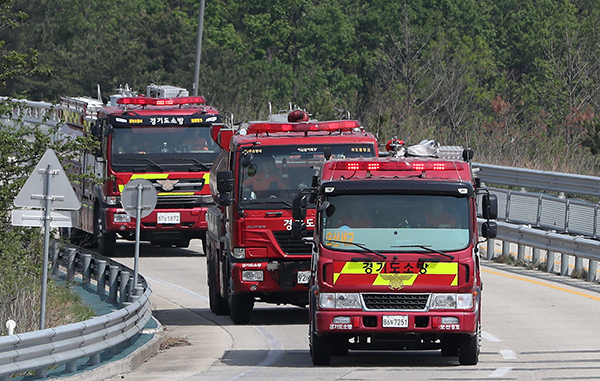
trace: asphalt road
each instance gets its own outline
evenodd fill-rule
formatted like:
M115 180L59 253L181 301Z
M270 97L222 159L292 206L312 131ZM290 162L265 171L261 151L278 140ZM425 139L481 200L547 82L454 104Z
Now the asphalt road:
M209 311L204 257L199 254L200 246L198 240L187 249L167 249L141 244L139 271L151 283L154 314L165 327L168 340L174 346L161 352L131 373L116 376L111 380L259 380L274 379L303 380L312 379L335 380L370 380L393 379L426 380L471 380L494 379L517 380L585 380L600 379L600 336L597 328L600 317L600 285L544 273L485 262L483 266L482 349L478 366L460 366L456 357L442 357L438 351L420 352L352 352L346 357L335 357L330 367L314 367L309 357L307 331L307 310L295 307L257 303L250 325L234 326L227 316L216 316ZM119 260L132 267L133 243L119 243Z

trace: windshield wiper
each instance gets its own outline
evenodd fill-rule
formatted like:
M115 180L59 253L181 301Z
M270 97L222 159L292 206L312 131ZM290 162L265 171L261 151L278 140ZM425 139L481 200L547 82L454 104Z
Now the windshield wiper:
M268 204L279 204L277 203L283 204L291 208L293 206L289 201L276 199L277 198L272 198L274 199L261 199L245 200L246 205L250 204L254 205L263 203Z
M148 158L145 158L147 162L148 162L153 165L157 168L162 171L164 171L164 168L159 164Z
M210 170L210 166L204 163L203 163L196 159L191 157L187 157L189 158L179 159L175 159L178 161L186 161L190 160L192 161L203 170L208 171Z
M344 244L349 245L353 245L362 249L366 251L364 252L369 252L375 254L380 257L387 260L387 256L367 247L362 244L353 242L342 241L338 240L326 239L327 242L332 242Z
M452 260L454 259L454 256L432 248L428 246L422 245L401 245L397 246L390 246L393 247L404 248L411 247L415 247L423 249L431 253L436 253L446 257Z

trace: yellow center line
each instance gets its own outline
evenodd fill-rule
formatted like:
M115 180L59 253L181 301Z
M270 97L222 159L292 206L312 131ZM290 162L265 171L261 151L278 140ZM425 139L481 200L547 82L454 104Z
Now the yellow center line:
M535 284L544 286L558 290L570 293L592 299L600 302L600 297L585 293L568 289L560 286L558 286L544 282L538 281L531 279L499 272L482 268L481 270L484 272L507 277L527 282Z

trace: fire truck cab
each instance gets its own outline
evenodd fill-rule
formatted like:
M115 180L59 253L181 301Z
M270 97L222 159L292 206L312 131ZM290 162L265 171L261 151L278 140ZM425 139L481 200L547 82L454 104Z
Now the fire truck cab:
M60 107L66 122L63 129L65 134L81 134L95 136L100 142L100 149L96 152L83 152L80 158L70 169L75 173L93 175L104 180L98 185L90 178L73 185L82 203L78 225L69 234L71 239L80 243L87 241L97 245L101 255L112 255L117 237L135 240L135 221L125 212L120 200L121 193L129 180L142 178L150 181L159 193L155 210L141 220L141 239L158 245L167 246L187 247L191 238L205 239L207 226L205 218L206 210L215 204L209 191L209 171L213 161L222 150L210 137L210 127L221 122L221 115L212 107L207 105L204 96L189 96L186 90L178 87L149 85L146 96L138 96L127 87L111 97L110 104L106 105L99 101L86 98L62 97Z
M372 134L364 131L359 122L352 120L339 120L323 122L310 119L308 114L301 110L291 110L283 115L277 114L266 121L252 122L237 131L213 126L213 138L224 148L211 169L211 191L218 206L209 209L207 216L208 227L207 240L207 264L210 308L217 315L229 314L235 324L249 323L254 303L258 301L271 303L290 304L305 307L307 302L311 247L292 237L292 202L298 190L309 186L316 167L320 165L326 155L338 158L374 157L378 155L376 140ZM314 210L309 210L304 222L311 231L314 221Z
M497 204L495 197L479 187L479 181L473 178L469 162L473 151L464 150L464 160L450 160L438 157L399 157L329 160L324 163L313 187L302 191L296 199L294 232L302 232L298 227L305 213L304 206L309 198L316 203L315 227L312 236L313 253L311 267L309 302L310 313L309 334L310 351L314 365L329 365L333 355L346 355L349 349L365 350L440 349L445 356L458 356L460 364L476 364L478 360L481 330L481 284L478 248L477 194L481 195L482 214L485 219L481 227L483 237L490 238L496 236L496 223L488 220L496 218Z

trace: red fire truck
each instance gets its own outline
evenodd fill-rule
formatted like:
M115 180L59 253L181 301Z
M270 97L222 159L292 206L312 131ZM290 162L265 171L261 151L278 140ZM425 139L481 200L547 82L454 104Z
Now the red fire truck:
M308 114L300 109L271 116L268 121L251 123L237 131L213 127L213 136L223 149L211 169L211 190L218 205L208 210L207 261L210 308L217 315L229 314L235 324L244 324L249 322L255 301L307 306L311 251L310 246L292 237L292 202L299 189L310 186L315 167L319 165L325 155L341 158L373 157L378 155L375 137L363 129L359 122L352 120L318 121L309 119ZM314 211L310 209L304 223L311 231L314 219Z
M310 317L309 332L310 351L314 365L329 365L333 355L346 355L349 349L364 350L441 349L443 356L458 356L460 364L477 364L480 346L481 285L478 250L477 195L481 194L481 204L485 220L481 227L483 238L495 237L496 225L490 218L496 218L497 202L494 196L479 188L479 181L473 178L469 162L465 160L450 160L437 157L402 157L329 160L324 163L315 186L299 193L294 211L294 232L299 233L298 222L302 219L307 197L316 202L309 300ZM465 149L463 158L470 160L473 151ZM431 146L422 150L406 150L410 152L427 151Z
M82 204L77 227L68 233L71 239L80 243L85 240L97 245L101 255L111 255L114 251L116 238L135 239L135 223L125 211L120 202L120 194L129 180L142 178L151 181L159 194L154 212L141 220L140 238L157 245L187 247L191 238L200 238L204 240L207 227L205 218L206 210L214 204L208 187L210 166L222 149L210 138L210 126L221 121L219 113L200 96L189 96L186 90L178 87L149 85L146 96L138 96L127 88L121 89L117 95L111 96L110 104L106 106L100 101L89 98L62 97L60 107L66 122L62 132L69 135L90 134L101 140L101 148L96 152L85 152L70 170L75 173L88 173L105 180L101 185L95 184L91 179L74 184Z

